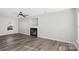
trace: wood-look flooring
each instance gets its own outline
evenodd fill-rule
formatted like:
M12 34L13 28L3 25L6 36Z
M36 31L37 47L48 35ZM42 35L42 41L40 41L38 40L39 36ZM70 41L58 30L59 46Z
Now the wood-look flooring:
M34 36L29 36L22 34L14 34L10 35L0 36L0 51L77 51L76 47L72 44L70 43L66 43L53 40L46 39L33 37Z

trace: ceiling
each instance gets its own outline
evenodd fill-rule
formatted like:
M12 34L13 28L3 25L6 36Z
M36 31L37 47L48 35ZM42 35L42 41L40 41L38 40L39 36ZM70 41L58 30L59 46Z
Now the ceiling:
M70 9L68 8L0 8L0 16L5 16L14 17L15 16L16 17L20 11L24 13L26 16L28 14L30 16L35 16L48 13L52 12L61 11L66 9Z

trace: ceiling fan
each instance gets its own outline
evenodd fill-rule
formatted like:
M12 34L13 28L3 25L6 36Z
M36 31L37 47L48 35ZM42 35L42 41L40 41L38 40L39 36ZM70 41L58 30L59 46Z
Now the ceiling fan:
M25 15L21 12L20 11L18 15L17 16L17 17L21 16L25 18L26 16L30 16L29 15Z

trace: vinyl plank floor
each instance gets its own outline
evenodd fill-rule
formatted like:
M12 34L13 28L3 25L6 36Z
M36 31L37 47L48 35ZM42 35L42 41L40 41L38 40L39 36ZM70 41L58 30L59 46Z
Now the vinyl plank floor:
M22 34L12 34L10 35L0 36L0 51L77 51L77 48L73 45L75 44L70 43L66 43L58 41L46 39L40 38L35 37Z

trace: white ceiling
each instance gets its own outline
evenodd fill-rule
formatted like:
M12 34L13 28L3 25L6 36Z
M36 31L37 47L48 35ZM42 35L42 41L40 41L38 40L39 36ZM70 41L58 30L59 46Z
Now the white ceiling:
M37 15L44 14L52 12L61 11L69 8L0 8L0 16L8 16L12 17L13 16L17 16L17 14L21 11L25 14L27 14L31 16L36 16Z

